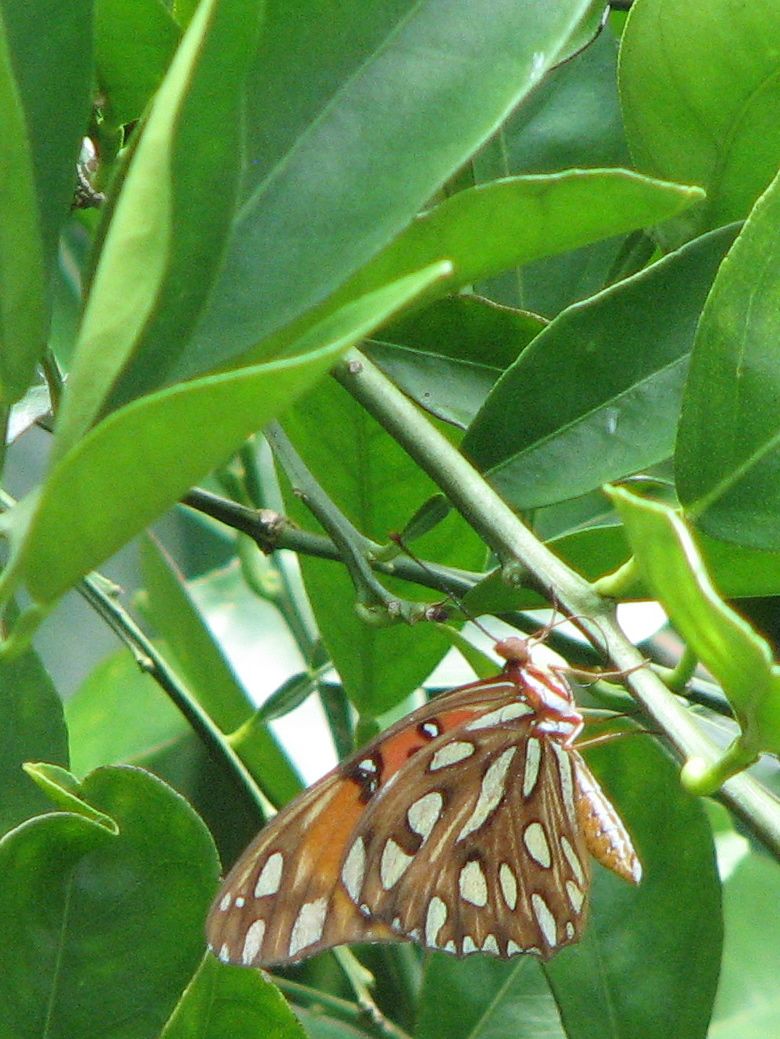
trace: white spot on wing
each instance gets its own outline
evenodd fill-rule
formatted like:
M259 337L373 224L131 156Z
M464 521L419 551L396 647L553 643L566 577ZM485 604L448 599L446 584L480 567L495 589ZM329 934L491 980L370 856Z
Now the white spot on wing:
M507 863L503 862L500 866L499 871L499 880L503 896L508 908L512 911L516 909L518 887L515 873Z
M541 746L538 739L532 737L528 739L526 746L526 756L522 791L524 798L528 798L534 789L538 778L541 756Z
M574 937L575 931L574 926L570 920L566 923L565 930L566 937L569 941Z
M479 951L479 949L470 935L466 935L463 940L462 947L462 951L464 955Z
M462 899L478 907L483 907L487 904L488 894L486 878L479 861L473 860L466 863L461 870L459 876L459 891Z
M528 824L523 831L523 840L529 854L537 864L545 868L549 868L551 864L551 853L544 827L540 822L535 821Z
M460 841L480 827L496 809L504 794L506 775L517 748L511 747L505 751L489 766L482 780L480 793L476 804L471 816L464 825L456 839Z
M580 913L584 899L583 892L573 881L567 880L565 885L570 904L575 913Z
M246 902L245 898L242 896L237 896L235 900L235 904L237 908L242 908L245 906Z
M555 919L543 897L537 893L533 893L531 897L532 908L541 931L547 943L550 947L554 947L557 942L557 927Z
M422 837L423 841L427 839L440 816L444 802L442 794L436 790L425 795L412 804L407 811L407 820L410 827L413 831Z
M488 934L482 944L482 951L487 952L491 952L499 956L500 952L498 944L495 936L492 934Z
M585 876L582 864L570 842L565 835L561 835L560 840L561 846L565 856L579 885L584 886L585 882Z
M572 826L577 826L577 820L574 795L572 764L569 752L562 748L554 740L549 742L555 754L557 761L562 793L567 815Z
M252 964L258 955L261 948L266 929L266 921L258 919L251 924L246 933L242 953L242 964L247 965Z
M530 705L518 701L514 701L501 707L480 716L465 726L466 731L474 731L497 726L534 712Z
M365 871L366 861L365 844L363 838L359 837L354 842L343 864L341 872L341 879L349 895L356 904L358 901L363 882Z
M230 893L226 892L223 896L219 904L219 909L224 912L230 907L232 898Z
M276 894L280 887L283 868L283 855L279 852L275 852L266 861L258 877L254 892L256 898Z
M221 961L226 963L230 962L230 952L227 944L223 944L219 950L218 957Z
M524 949L516 942L510 939L507 943L507 957L509 957L523 953Z
M442 747L434 753L429 767L429 771L435 771L458 763L470 757L475 752L475 748L473 744L467 741L454 741Z
M292 929L290 940L289 953L291 957L301 950L319 941L322 935L326 918L328 901L327 897L322 897L312 902L305 903L301 906Z
M446 903L439 896L434 896L429 903L426 916L425 931L425 941L428 946L436 946L438 936L446 921L448 913Z
M413 856L407 853L390 837L385 843L380 862L380 879L384 890L388 891L396 884L413 860Z

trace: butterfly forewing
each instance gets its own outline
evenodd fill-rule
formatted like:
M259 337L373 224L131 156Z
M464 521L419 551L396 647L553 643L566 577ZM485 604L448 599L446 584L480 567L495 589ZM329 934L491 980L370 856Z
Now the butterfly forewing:
M480 951L504 957L528 951L545 957L580 938L586 919L590 873L589 854L634 884L642 873L629 837L615 811L572 744L583 724L566 681L556 672L534 666L519 639L501 644L507 664L502 675L447 692L404 718L305 792L268 824L230 872L208 917L209 946L225 961L261 966L292 962L341 943L409 940L459 955Z
M568 783L571 767L567 754L530 734L531 718L471 731L466 724L418 753L388 789L373 801L359 821L341 878L364 913L423 946L462 955L482 951L505 957L528 951L545 957L579 938L586 918L589 866L584 839L578 826L573 803L562 796L562 768Z
M499 676L494 680L473 683L444 694L409 715L313 785L267 824L229 873L210 912L206 927L209 945L223 960L248 965L268 965L294 961L336 944L364 941L399 940L399 936L380 921L367 921L339 880L352 833L367 806L417 751L442 734L445 716L450 727L512 702L516 687Z

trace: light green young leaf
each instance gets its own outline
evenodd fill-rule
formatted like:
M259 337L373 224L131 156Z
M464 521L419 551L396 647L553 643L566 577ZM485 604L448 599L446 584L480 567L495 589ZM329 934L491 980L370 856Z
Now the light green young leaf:
M6 595L22 577L34 601L49 604L89 570L95 568L158 515L250 435L284 410L334 364L340 355L447 270L447 265L438 265L374 292L337 312L300 341L301 356L195 380L135 401L100 423L53 468L43 486L0 518L3 530L11 536L13 556L2 578Z
M204 0L179 48L144 125L114 209L84 313L73 363L57 424L54 453L59 460L92 426L112 393L120 402L162 383L166 372L187 340L218 270L237 191L242 100L245 73L256 43L259 24L259 0ZM133 366L124 383L115 384L132 359Z
M621 515L632 547L647 585L664 607L673 623L692 651L722 686L743 731L718 776L721 782L727 778L726 765L733 771L750 763L762 751L780 752L780 668L773 663L770 647L762 637L721 598L713 586L691 534L678 514L666 506L641 499L623 489L612 488L609 493Z

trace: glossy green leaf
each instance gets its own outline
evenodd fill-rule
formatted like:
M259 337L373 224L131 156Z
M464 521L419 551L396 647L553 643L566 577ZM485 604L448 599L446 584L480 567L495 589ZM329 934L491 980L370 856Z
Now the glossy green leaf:
M602 1039L641 1035L645 1039L667 1039L671 1035L705 1039L720 969L723 930L720 883L717 872L710 826L700 801L684 792L679 783L677 766L647 736L637 736L586 752L588 762L616 805L633 838L644 869L642 882L635 888L599 867L595 871L591 920L582 942L561 952L545 966L569 1039Z
M780 175L756 205L718 274L698 329L682 411L676 458L678 494L688 517L711 536L756 549L780 550L780 484L778 480L780 424L776 405L780 391L780 361L776 347L780 334L780 244L776 230L780 224Z
M739 743L748 758L762 750L780 751L780 667L773 664L771 649L765 640L719 596L712 584L691 534L677 513L663 505L643 500L621 489L613 489L610 493L623 519L632 548L647 583L692 651L721 685L733 708L743 730Z
M264 973L221 964L215 957L207 954L161 1034L160 1039L238 1039L303 1039L305 1033L281 994Z
M163 78L180 39L180 30L161 0L95 0L95 40L97 80L104 98L107 118L115 127L139 119Z
M76 775L84 775L101 765L129 762L151 748L168 743L188 730L188 724L150 675L142 671L128 650L121 649L107 657L97 665L65 705L65 714L71 741L71 766Z
M61 813L41 816L12 831L0 843L0 866L5 881L0 892L3 918L14 921L0 946L0 1019L7 1039L46 1034L51 1039L99 1039L156 1039L203 953L203 920L215 887L218 869L213 845L205 828L185 802L158 780L138 770L111 767L91 774L81 787L84 798L119 824L118 837L80 816Z
M51 602L87 571L99 565L237 447L248 436L285 409L329 369L343 352L440 275L439 265L372 293L338 311L300 341L301 356L196 380L141 399L112 414L85 437L51 471L43 487L0 518L1 528L10 533L15 554L3 577L6 594L25 566L24 579L31 594L38 601Z
M780 950L776 938L776 908L780 899L780 866L775 862L756 852L742 860L724 884L724 911L726 930L723 964L713 1020L708 1039L764 1039L772 1034L780 1018L780 994L776 983L780 966Z
M437 301L420 311L416 311L385 328L364 345L366 352L404 391L433 415L465 428L482 405L493 384L535 336L544 328L545 322L535 315L500 306L475 296L457 295Z
M464 439L463 449L513 504L526 509L583 494L607 481L658 463L673 452L681 397L697 322L722 257L733 240L735 229L722 229L696 240L640 273L561 313L536 339L497 383Z
M324 490L362 533L382 544L391 532L400 530L437 488L411 461L394 440L334 382L319 385L285 418L285 431ZM310 558L301 560L302 572L321 635L349 697L360 713L371 718L383 713L422 683L445 650L442 638L430 625L371 627L355 613L356 591L342 564ZM484 556L484 547L455 512L414 545L416 550L427 558L447 560L450 565L477 567ZM394 583L380 577L381 582L401 597L434 601L435 594L407 584ZM289 514L304 527L313 528L314 522L297 497L287 493L286 503Z
M325 309L436 259L447 258L454 265L450 277L431 287L430 296L439 296L543 256L551 256L612 235L643 227L691 205L701 197L701 189L645 178L626 170L568 170L556 174L509 178L460 192L418 217L402 234L336 293Z
M551 72L507 120L498 133L473 160L475 180L483 182L510 175L548 173L574 168L630 167L628 148L625 141L617 89L617 44L611 28L607 27L580 53ZM603 288L622 241L619 237L588 245L555 257L546 257L498 276L478 288L494 300L552 316L576 300L585 298Z
M662 231L665 242L676 242L745 216L780 166L780 137L776 131L780 115L780 53L775 43L780 36L780 9L774 0L758 0L745 5L739 0L708 0L707 4L674 5L661 0L644 0L634 5L623 35L620 60L620 88L627 136L637 167L653 175L700 185L707 189L707 202Z
M8 405L22 395L32 379L47 337L49 281L60 228L68 213L73 194L76 161L89 110L91 66L92 3L88 0L76 0L64 6L54 0L30 4L2 0L0 7L0 168L3 186L0 203L0 399ZM46 26L45 47L41 39L41 26Z
M322 5L319 0L268 0L261 43L248 88L245 197L210 309L177 378L232 359L320 303L407 225L415 215L549 69L571 52L571 42L583 22L593 25L594 0L565 0L545 5L525 0L503 5L491 0L364 0L360 4Z
M45 760L68 766L67 737L60 700L49 676L35 651L30 649L13 661L0 661L0 834L6 832L24 820L48 807L48 802L21 769L23 762Z
M142 130L114 208L86 306L67 387L57 423L54 457L60 458L81 439L103 409L110 393L116 404L162 383L166 372L186 342L218 269L238 187L240 126L244 76L258 35L258 0L204 0L184 38ZM122 382L122 373L132 358L132 367Z

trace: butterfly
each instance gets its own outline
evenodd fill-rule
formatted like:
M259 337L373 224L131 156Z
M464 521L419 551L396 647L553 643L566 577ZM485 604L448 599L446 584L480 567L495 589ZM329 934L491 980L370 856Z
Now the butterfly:
M207 918L209 947L225 962L261 967L292 963L342 943L406 941L459 956L480 952L503 958L530 952L544 959L581 938L587 917L591 856L630 883L639 884L642 870L629 833L573 743L584 726L570 686L559 670L533 662L529 641L512 636L495 645L505 662L502 673L445 692L399 721L292 801L264 827L227 876Z

